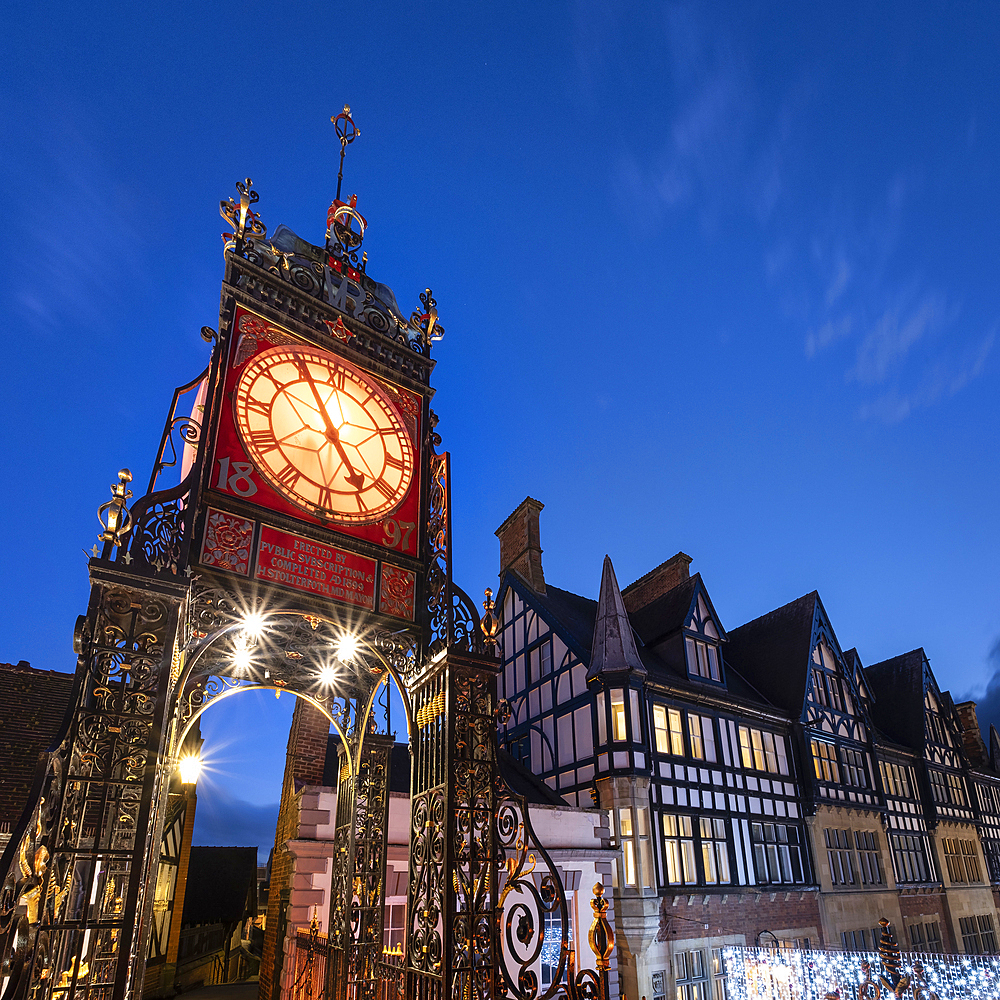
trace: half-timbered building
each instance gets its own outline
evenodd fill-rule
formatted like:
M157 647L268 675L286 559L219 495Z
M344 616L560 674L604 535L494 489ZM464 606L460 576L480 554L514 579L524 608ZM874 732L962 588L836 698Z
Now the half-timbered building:
M737 628L726 629L700 573L689 573L691 557L681 552L629 586L620 589L610 558L604 560L597 601L547 584L542 568L538 501L527 498L496 532L500 541L503 672L499 686L511 712L499 735L504 746L569 804L606 808L618 854L615 882L619 972L627 995L723 1000L722 946L733 942L874 950L881 916L890 919L905 946L922 951L995 952L996 909L990 883L1000 886L1000 739L993 728L986 748L971 703L956 708L939 688L922 649L866 669L856 649L843 649L818 593L813 592Z

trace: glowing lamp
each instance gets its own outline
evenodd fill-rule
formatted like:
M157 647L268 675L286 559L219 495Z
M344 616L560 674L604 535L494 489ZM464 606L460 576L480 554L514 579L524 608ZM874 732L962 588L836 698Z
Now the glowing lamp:
M356 636L346 632L337 642L334 648L338 659L343 662L350 662L354 659L358 652L360 644Z
M180 775L182 784L189 785L195 785L202 770L202 762L200 757L196 754L188 754L181 758L178 763L178 768Z

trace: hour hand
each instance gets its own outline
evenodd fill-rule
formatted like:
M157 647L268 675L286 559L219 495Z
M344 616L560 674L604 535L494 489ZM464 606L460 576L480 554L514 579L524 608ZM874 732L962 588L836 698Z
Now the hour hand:
M326 438L333 444L338 454L348 471L344 478L351 486L358 490L362 487L364 480L364 475L354 469L340 440L339 433L328 420L328 425L325 434Z

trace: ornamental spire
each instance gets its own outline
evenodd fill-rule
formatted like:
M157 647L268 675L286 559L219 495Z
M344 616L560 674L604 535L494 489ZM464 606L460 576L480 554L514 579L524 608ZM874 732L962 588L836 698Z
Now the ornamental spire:
M341 245L343 255L355 253L362 243L367 225L365 218L356 210L358 196L354 193L347 202L341 200L344 161L347 147L361 135L351 115L350 106L345 104L343 112L331 118L341 145L339 170L336 196L328 211L326 240L328 251L331 245L331 238Z
M587 674L588 680L603 673L632 672L644 676L646 671L639 657L632 630L618 585L610 557L605 555L600 594L595 625L590 668Z

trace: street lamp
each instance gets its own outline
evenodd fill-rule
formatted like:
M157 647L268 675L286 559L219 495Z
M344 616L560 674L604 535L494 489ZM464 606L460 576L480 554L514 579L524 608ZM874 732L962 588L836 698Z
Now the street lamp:
M200 756L196 753L189 753L179 759L178 764L178 769L180 776L182 785L194 785L197 781L202 770L203 765Z

